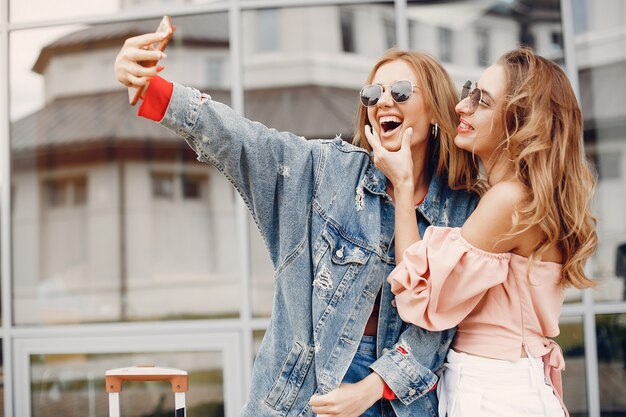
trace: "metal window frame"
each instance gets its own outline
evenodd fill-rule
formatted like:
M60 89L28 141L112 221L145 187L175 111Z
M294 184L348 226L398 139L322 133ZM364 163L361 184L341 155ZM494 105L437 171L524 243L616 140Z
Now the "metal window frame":
M14 383L12 363L13 354L12 349L11 326L12 321L11 298L11 228L10 215L11 211L10 150L9 99L9 31L8 23L9 9L9 0L1 0L0 5L0 137L0 286L0 296L2 325L0 329L0 336L2 340L2 354L3 360L2 367L4 382L4 415L13 417L13 391Z
M2 312L3 320L0 335L3 344L4 408L5 415L31 416L29 358L32 353L94 353L148 351L173 351L219 349L224 355L224 385L226 414L230 417L237 415L247 396L253 360L253 331L267 329L270 319L253 317L251 309L251 274L248 213L243 202L239 201L236 207L238 249L242 256L240 273L242 293L240 299L240 318L210 321L150 323L114 323L46 326L37 328L13 325L11 234L11 187L10 144L9 95L9 40L11 32L76 24L93 24L116 23L130 20L156 18L167 13L174 17L194 14L228 12L232 76L231 97L233 109L243 114L244 100L241 47L242 11L270 7L288 7L380 3L374 0L357 1L351 0L294 0L254 1L226 0L204 4L152 7L145 12L123 12L112 15L80 16L67 19L53 19L14 23L9 21L9 3L14 0L0 0L0 79L5 87L0 95L0 218ZM400 29L398 33L399 45L408 45L405 32ZM164 332L177 335L175 343L169 342L171 338L162 336ZM104 348L113 344L116 348ZM397 1L406 4L406 0Z
M597 349L596 326L596 307L608 307L612 304L595 305L593 289L582 290L582 303L580 307L583 319L583 331L585 351L585 370L587 390L587 408L589 417L600 417L601 412L599 386L599 373ZM578 66L576 60L576 51L572 4L572 0L560 0L562 33L563 33L565 68L577 98L580 102L580 86L578 76ZM587 266L587 271L591 270L592 259ZM616 308L613 312L620 312ZM626 309L626 305L621 307Z
M136 352L140 353L201 352L216 351L222 354L222 362L225 416L236 417L239 413L241 401L241 392L238 387L241 371L239 340L237 332L207 332L200 334L193 332L179 333L175 335L142 335L127 331L106 335L78 335L58 337L28 338L15 339L14 347L15 378L20 381L30 381L30 359L32 354L96 354ZM15 385L15 415L26 416L32 415L31 386L30 382ZM138 364L127 364L130 366Z
M234 416L247 395L253 359L253 331L267 328L270 319L253 317L251 309L251 273L248 214L241 200L236 207L237 233L242 261L240 273L242 293L239 319L208 321L149 323L108 323L95 325L53 326L34 328L13 325L11 235L11 189L9 97L9 38L12 31L78 24L113 23L136 19L157 18L164 14L175 16L228 11L232 76L231 96L233 109L243 114L244 100L241 47L242 41L242 11L273 7L279 8L334 5L360 5L381 3L375 0L222 0L204 4L155 6L145 12L123 12L112 15L92 16L13 23L9 21L9 3L17 0L0 0L0 120L0 273L2 325L0 329L3 350L4 396L4 414L8 416L21 415L23 404L30 404L30 398L24 398L24 387L30 388L30 375L25 370L25 362L31 353L51 352L55 349L65 352L75 348L88 349L94 352L102 352L102 340L119 342L122 350L126 352L133 348L145 351L148 347L146 341L155 341L171 350L187 350L191 347L202 345L202 349L214 347L221 350L229 359L224 385L227 416ZM597 314L626 314L626 303L595 303L591 289L582 292L582 302L563 306L563 317L578 316L583 318L584 329L588 408L590 417L600 417L599 384L595 322ZM573 25L572 0L560 0L566 70L577 93L579 88ZM397 43L400 48L409 48L407 13L407 0L389 0L389 4L394 6ZM160 337L164 332L173 332L181 337L174 345ZM39 346L46 345L45 352Z

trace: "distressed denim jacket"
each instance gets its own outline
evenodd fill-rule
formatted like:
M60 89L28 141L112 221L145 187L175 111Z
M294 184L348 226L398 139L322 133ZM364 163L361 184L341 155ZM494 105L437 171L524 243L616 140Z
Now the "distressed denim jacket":
M374 165L367 151L340 140L308 140L286 132L280 132L244 118L228 107L195 90L175 84L169 106L161 123L185 139L197 154L199 160L214 165L236 188L250 211L266 243L275 271L275 295L271 320L255 361L249 398L242 411L241 416L313 416L308 400L316 393L324 394L338 387L354 356L378 292L382 289L377 338L377 360L371 366L395 393L398 399L383 402L383 416L437 416L437 401L433 388L437 381L436 371L442 364L455 330L430 332L403 323L399 317L386 278L394 267L394 206L386 192L386 178ZM427 196L417 208L420 233L429 225L461 226L476 205L476 195L449 189L446 181L434 175Z

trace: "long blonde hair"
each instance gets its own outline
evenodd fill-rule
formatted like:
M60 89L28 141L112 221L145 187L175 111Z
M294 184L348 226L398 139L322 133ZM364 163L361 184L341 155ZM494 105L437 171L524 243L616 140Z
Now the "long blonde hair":
M447 72L437 60L426 54L392 48L381 57L369 73L366 83L371 83L378 69L386 63L397 60L403 60L412 67L416 75L418 84L422 89L427 103L432 110L434 119L439 127L439 133L435 136L430 132L428 151L429 175L435 163L437 168L437 175L441 176L448 175L448 185L454 189L469 189L477 184L478 168L471 156L454 145L454 139L459 119L455 107L459 99L451 78ZM367 109L359 103L356 117L354 138L353 143L369 151L371 148L365 136L365 126L370 124L367 114Z
M582 115L569 80L563 70L555 63L534 53L528 48L519 48L504 54L496 63L504 68L507 79L507 87L501 115L505 133L505 148L515 167L516 175L531 191L528 203L516 211L514 218L516 232L512 235L519 234L538 224L545 237L531 255L531 261L538 258L551 247L558 246L563 256L562 283L579 288L593 287L596 283L584 275L584 265L597 247L596 220L590 210L591 198L595 187L596 177L585 158L582 137Z

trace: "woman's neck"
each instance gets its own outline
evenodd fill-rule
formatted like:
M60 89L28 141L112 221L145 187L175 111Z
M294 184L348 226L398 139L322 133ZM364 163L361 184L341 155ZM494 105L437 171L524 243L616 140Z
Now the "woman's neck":
M510 180L515 178L515 168L513 164L504 153L498 157L493 157L489 158L489 163L482 161L486 172L488 184L492 186L500 182Z
M425 157L424 157L414 159L413 166L414 192L414 200L416 204L420 202L424 197L427 193L430 181L431 173L429 169L427 161ZM422 155L426 155L425 151Z

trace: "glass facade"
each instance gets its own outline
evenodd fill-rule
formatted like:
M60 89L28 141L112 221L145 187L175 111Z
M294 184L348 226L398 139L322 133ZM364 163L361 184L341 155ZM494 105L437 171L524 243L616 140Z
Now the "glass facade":
M626 143L626 2L619 0L366 1L337 0L335 4L313 0L248 2L173 0L100 0L88 1L0 0L0 254L2 415L26 417L54 415L107 416L103 379L106 369L149 363L190 371L189 416L236 416L246 397L252 363L272 311L273 269L257 227L230 183L214 168L198 162L186 144L168 131L136 116L124 89L115 81L112 69L116 55L126 38L156 29L155 13L170 14L177 28L164 62L164 77L207 92L253 120L310 138L352 138L357 94L375 60L390 46L408 47L429 53L442 61L459 87L468 79L476 81L484 69L505 51L525 43L564 67L577 90L585 118L585 149L599 176L594 203L600 243L587 271L600 282L595 290L567 292L558 339L568 361L564 379L565 401L574 417L626 416ZM170 411L171 394L159 384L130 384L122 395L122 415L157 415Z
M555 339L563 351L567 366L563 379L563 388L566 398L567 407L572 417L581 416L588 416L589 412L587 398L587 387L585 375L586 364L585 359L585 350L582 317L571 316L573 317L563 317L560 322L560 335Z
M186 405L188 416L224 416L223 377L220 355L212 352L194 352L136 353L129 354L39 354L30 356L31 380L32 416L50 417L74 415L79 416L108 416L108 397L102 376L107 370L115 367L120 363L156 363L171 368L192 368L188 377L190 382ZM135 417L175 415L170 383L160 382L126 382L123 386L123 395L120 395L120 415ZM195 362L202 366L192 366Z
M172 134L165 131L135 117L133 107L118 106L125 92L102 85L111 78L111 59L114 48L97 45L103 39L150 31L158 23L154 20L88 26L81 29L61 28L66 33L30 58L36 64L27 70L43 75L43 95L36 111L25 110L23 90L11 87L10 104L15 111L11 126L11 179L13 192L12 243L14 306L14 324L49 324L219 318L238 317L240 303L234 302L240 295L236 251L237 243L234 190L214 168L196 161L195 154ZM165 71L178 73L187 84L226 96L229 55L227 14L216 13L176 19L181 29L191 31L188 41L198 43L180 51L172 48L173 66ZM10 79L19 80L25 70L17 56L28 50L33 39L50 39L50 29L11 33ZM62 53L73 44L92 40L92 44L78 54ZM195 62L176 61L176 55L185 53L188 48Z
M596 316L596 330L600 387L600 397L601 411L603 416L623 415L626 408L626 314L605 314Z

